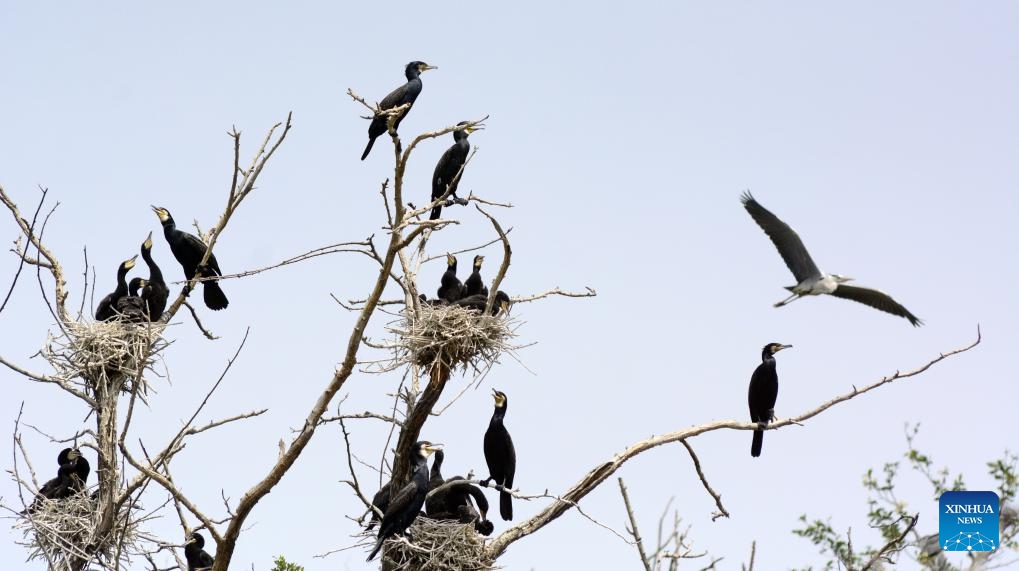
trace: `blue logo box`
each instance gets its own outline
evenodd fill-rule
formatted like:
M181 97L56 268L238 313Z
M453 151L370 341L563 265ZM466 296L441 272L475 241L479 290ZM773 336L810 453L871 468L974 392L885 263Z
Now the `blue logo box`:
M939 500L939 541L944 551L993 551L998 548L999 538L999 498L996 493L989 491L949 491L942 494Z

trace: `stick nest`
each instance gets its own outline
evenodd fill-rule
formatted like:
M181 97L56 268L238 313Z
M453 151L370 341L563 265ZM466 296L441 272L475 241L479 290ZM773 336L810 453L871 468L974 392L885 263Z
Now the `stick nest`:
M386 558L396 571L448 571L487 570L494 569L492 560L486 556L483 537L476 532L473 523L464 524L453 521L435 520L424 517L417 517L409 529L413 539L411 543L401 539L389 539L384 552Z
M138 552L136 545L139 541L138 521L130 517L130 503L125 503L110 532L104 537L97 534L99 516L96 499L84 491L59 500L43 500L32 513L24 515L14 526L23 530L23 539L16 542L29 549L28 561L39 560L46 561L50 570L64 570L81 569L80 561L110 560L118 555L124 560L129 554ZM118 554L117 543L121 546Z
M515 330L520 323L504 313L498 316L482 315L478 311L455 305L436 306L421 304L416 313L408 307L399 320L388 325L387 329L394 334L394 339L382 346L393 351L393 358L379 367L385 372L410 364L430 368L440 363L451 370L461 365L466 369L482 370L494 363L503 352L511 352L519 348L511 342L516 336Z
M101 322L71 322L64 325L64 333L55 336L51 335L42 354L57 372L57 377L71 383L80 378L86 380L92 390L108 389L113 394L130 388L123 385L128 378L135 379L143 393L147 392L147 386L140 373L151 366L155 355L167 344L160 337L166 325L159 323L143 323L137 324L119 320Z

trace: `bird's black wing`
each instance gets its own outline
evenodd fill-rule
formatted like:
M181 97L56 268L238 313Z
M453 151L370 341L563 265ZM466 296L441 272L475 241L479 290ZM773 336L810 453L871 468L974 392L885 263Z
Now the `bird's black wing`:
M401 513L406 510L412 504L413 500L417 493L417 487L413 481L404 486L391 500L389 505L385 511L386 515Z
M772 241L790 270L798 282L811 278L818 278L822 275L798 235L792 228L762 206L748 192L741 195L741 201L747 211L758 225L762 228Z
M875 289L840 284L831 295L838 297L855 301L894 315L906 318L914 326L921 326L923 322L887 294Z
M380 109L385 110L390 109L402 104L408 89L408 84L405 83L388 94L379 104Z

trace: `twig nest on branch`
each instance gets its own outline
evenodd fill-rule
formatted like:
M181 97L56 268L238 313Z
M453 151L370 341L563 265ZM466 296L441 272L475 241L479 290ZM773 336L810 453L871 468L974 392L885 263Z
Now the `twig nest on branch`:
M475 531L473 523L468 524L417 517L409 529L412 536L412 543L397 538L388 540L384 553L386 561L394 571L433 571L486 570L493 569L492 561L486 558L483 538Z
M43 354L60 376L69 381L81 377L90 382L93 389L107 386L110 381L137 377L142 370L150 365L153 355L165 345L161 338L165 325L161 323L131 323L119 320L96 322L74 322L65 324L66 335L62 334L51 338Z
M511 351L518 348L510 343L515 336L516 322L505 313L495 316L483 315L476 310L456 305L429 305L422 302L416 315L411 309L404 313L406 317L390 329L398 336L395 346L397 364L411 363L425 367L431 367L440 363L451 370L460 365L479 369L481 363L493 363L503 351Z
M129 516L129 503L122 508L122 513L117 516L110 532L104 538L97 535L98 513L96 500L84 491L65 498L41 501L32 513L24 515L14 526L23 530L24 539L17 542L29 549L28 561L39 560L49 563L49 569L60 570L80 569L75 560L111 562L117 554L116 544L123 541L120 553L123 562L130 555L138 552L135 545L139 538L137 534L137 522Z

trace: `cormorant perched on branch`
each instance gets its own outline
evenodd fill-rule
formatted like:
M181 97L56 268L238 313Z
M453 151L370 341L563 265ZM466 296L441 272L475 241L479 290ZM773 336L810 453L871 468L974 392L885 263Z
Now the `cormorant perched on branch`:
M439 289L437 291L437 297L449 303L453 303L463 297L463 285L456 276L457 266L457 258L451 254L447 253L447 269L442 275Z
M485 285L480 275L480 271L485 257L481 255L475 255L473 262L473 271L464 283L464 295L469 296L478 294L482 294L487 297L488 293L488 289Z
M79 488L75 485L76 467L75 463L80 457L80 453L77 449L65 448L58 455L58 471L57 476L43 484L34 500L21 514L32 514L41 506L44 499L52 500L66 498Z
M773 305L779 307L805 296L827 294L858 302L888 313L905 318L914 326L921 326L923 322L888 295L875 289L843 285L854 278L833 274L828 274L819 270L796 232L772 213L759 204L748 192L740 197L745 208L759 226L766 232L797 281L797 285L784 287L793 295Z
M469 126L453 132L454 144L444 152L437 164L433 173L432 182L431 200L434 201L445 195L449 186L449 193L445 206L455 203L466 205L467 201L458 198L456 194L460 178L457 178L468 157L470 146L468 142L468 135L482 127ZM440 217L443 204L439 204L432 209L429 219L434 220ZM469 125L469 122L464 121L457 124L457 126Z
M427 457L433 452L440 450L439 446L426 441L420 441L413 444L410 451L413 468L411 480L393 497L383 516L379 529L377 542L366 561L371 561L381 548L385 540L395 535L405 533L420 511L424 503L428 485L429 475Z
M193 532L184 549L186 561L188 565L188 571L206 571L211 570L214 564L214 558L204 550L205 541L203 536L197 532Z
M168 210L164 208L152 206L164 229L164 235L174 256L182 266L186 279L190 281L199 271L198 265L207 251L207 245L196 236L177 229L173 218ZM207 307L213 310L220 310L228 307L228 300L215 279L202 280L204 300ZM212 254L209 258L208 263L200 269L201 278L216 278L222 275L216 256Z
M116 289L101 300L95 312L95 319L98 321L108 321L117 316L116 304L120 299L128 295L129 291L126 276L129 270L134 267L137 256L135 256L130 259L126 260L119 265L117 273L117 284Z
M776 343L770 343L762 348L762 363L755 369L750 382L748 394L748 402L750 411L751 421L757 423L762 428L754 431L751 450L751 456L756 457L760 456L763 444L763 429L774 417L774 407L777 399L778 387L778 380L774 353L793 346Z
M483 294L476 294L457 300L454 304L483 313L487 301L488 293ZM509 296L501 290L498 290L490 314L494 316L502 312L507 311L511 303Z
M493 389L493 395L495 406L489 427L484 436L484 453L489 470L490 476L481 482L487 486L490 479L508 490L512 489L515 472L516 456L512 440L503 422L507 407L508 400L505 393ZM507 521L512 520L512 495L504 490L500 495L500 516Z
M407 64L405 71L406 83L389 93L379 104L380 111L385 111L406 104L413 105L421 91L422 85L419 73L438 68L419 61L414 61ZM372 119L368 130L369 140L361 158L362 162L368 156L376 139L386 132L388 117L384 114L376 114ZM393 124L394 132L398 129L400 123L410 110L409 107L395 119Z
M149 278L144 282L141 297L146 302L148 321L153 322L159 321L167 305L169 291L160 269L151 256L151 252L153 245L151 231L141 247L141 254L149 269Z

